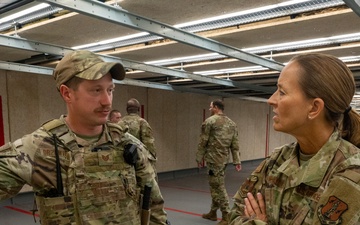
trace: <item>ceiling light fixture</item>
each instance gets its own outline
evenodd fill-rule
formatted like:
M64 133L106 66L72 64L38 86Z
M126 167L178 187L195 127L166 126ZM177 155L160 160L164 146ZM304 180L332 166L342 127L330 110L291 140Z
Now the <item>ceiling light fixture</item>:
M187 62L195 62L199 61L210 60L219 58L223 58L226 56L223 56L217 53L210 53L208 54L194 55L192 56L182 57L166 59L162 60L150 61L144 62L145 64L149 64L161 66L169 65Z
M209 30L219 29L220 28L249 23L288 15L326 8L333 7L346 4L341 0L294 0L281 3L238 12L199 20L174 25L174 27L179 28L192 33ZM135 44L161 39L163 38L155 35L147 34L149 35L144 34L136 39L128 39L121 41L117 41L104 45L99 45L98 42L86 45L87 50L96 51L101 51L125 46ZM80 49L79 45L72 48Z
M13 11L8 12L9 16L5 16L4 18L0 19L0 32L3 31L11 29L14 27L13 24L18 24L22 25L27 24L40 19L44 18L60 11L63 8L55 7L54 7L46 3L40 3L42 4L35 5L27 9L16 12L12 14L9 13Z
M252 66L248 67L241 67L237 68L221 69L216 70L200 71L196 71L192 73L206 76L220 75L221 73L222 75L231 73L233 74L234 73L253 72L266 71L270 69L260 66ZM344 63L355 62L359 62L360 60L360 55L356 56L340 57L338 58L344 62ZM283 64L285 65L289 62L287 62Z
M324 38L311 39L299 41L278 44L263 46L259 46L251 48L246 48L242 49L243 51L250 52L255 54L268 52L275 51L282 51L292 49L297 49L306 48L325 45L334 44L338 44L347 42L351 42L360 41L360 33L351 33L353 34L348 34L335 36Z
M0 19L0 24L10 21L16 20L18 18L29 14L40 10L50 6L50 5L46 3L42 3L37 5L13 14Z
M219 16L202 19L185 23L174 25L174 27L180 28L187 27L195 25L207 23L211 22L216 21L233 18L233 17L237 17L250 14L257 13L281 7L290 6L292 5L310 1L312 0L294 0L292 1L288 1L283 3L270 5L262 7L251 9L233 13L223 15Z
M130 35L120 37L106 40L98 42L82 45L74 47L72 48L75 49L84 49L92 47L100 46L116 42L122 41L129 40L140 37L150 34L147 32L140 32L142 33L138 33Z
M259 46L251 48L246 48L240 50L254 54L258 54L270 52L272 56L273 51L282 51L292 49L299 49L332 44L339 44L347 42L353 42L360 41L360 33L355 33L349 34L335 36L331 37L323 38L312 39L299 41L284 43L271 45ZM210 54L205 54L188 56L176 58L162 59L164 60L148 61L144 63L161 66L165 66L177 64L181 62L185 62L189 63L207 60L211 60L225 58L227 57L216 53L212 53ZM343 57L343 62L359 61L360 59L356 56L352 56L348 57Z
M360 55L358 56L351 56L343 57L339 57L339 59L346 63L355 62L359 62L360 60Z
M263 71L268 70L270 69L260 66L250 66L248 67L231 68L225 69L216 70L200 71L194 72L192 73L197 74L205 76L209 76L223 74L237 73L255 71Z

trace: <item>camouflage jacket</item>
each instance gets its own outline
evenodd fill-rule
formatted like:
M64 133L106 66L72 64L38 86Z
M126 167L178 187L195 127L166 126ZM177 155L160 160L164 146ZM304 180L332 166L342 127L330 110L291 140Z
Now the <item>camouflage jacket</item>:
M36 131L0 148L0 200L6 199L16 195L25 184L29 184L34 190L42 224L100 225L117 223L131 225L136 225L140 223L140 195L146 183L152 185L151 200L151 209L150 224L166 224L166 213L163 206L164 202L158 185L155 179L155 174L148 160L148 154L137 139L123 131L119 126L109 123L104 125L104 132L95 143L89 143L85 140L78 137L70 131L64 122L64 116L57 120L53 120L46 123ZM129 144L134 144L137 148L137 156L132 165L124 161L124 148ZM59 184L57 177L59 169L62 180L62 190L59 190Z
M227 163L229 159L230 150L232 155L233 160L233 164L241 164L240 157L238 138L238 132L236 124L230 119L226 115L220 114L222 115L214 115L206 119L203 123L201 129L200 141L198 145L198 150L196 154L196 160L199 164L204 159L208 163L212 163L218 165L222 165Z
M297 143L287 145L275 150L271 157L262 162L246 181L242 185L234 196L234 204L230 214L230 225L247 224L301 224L305 225L316 224L344 224L348 225L355 224L360 224L360 152L357 147L339 137L339 133L335 131L324 146L320 149L318 153L300 166L298 159L298 147ZM251 192L255 194L259 192L264 195L266 205L267 223L257 220L253 220L244 216L244 200L247 192Z
M145 119L141 118L138 114L134 113L130 113L130 114L124 116L118 123L121 127L126 127L128 128L128 132L134 136L142 142L146 147L146 148L155 159L156 159L156 149L154 144L155 140L153 136L152 130L149 124Z

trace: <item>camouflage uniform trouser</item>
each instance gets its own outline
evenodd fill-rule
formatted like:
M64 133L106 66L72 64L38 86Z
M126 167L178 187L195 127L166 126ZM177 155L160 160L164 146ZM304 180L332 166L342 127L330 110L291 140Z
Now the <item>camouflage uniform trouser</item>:
M225 176L226 164L224 165L216 165L211 163L207 163L208 174L208 178L209 182L211 195L212 199L211 210L215 211L219 209L223 214L224 212L229 213L230 212L228 195L225 186Z

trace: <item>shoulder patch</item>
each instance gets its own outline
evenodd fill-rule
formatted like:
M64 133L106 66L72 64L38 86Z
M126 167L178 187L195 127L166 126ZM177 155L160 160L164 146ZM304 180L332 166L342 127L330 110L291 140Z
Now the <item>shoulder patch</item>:
M250 192L254 194L253 191L255 187L255 186L258 181L259 180L257 176L251 175L242 185L239 190L239 193L242 198L245 198L248 192Z
M341 224L342 220L341 215L348 209L348 205L344 202L335 196L330 196L328 199L327 203L325 205L321 205L318 210L318 216L322 224Z
M351 221L358 221L359 217L360 207L359 200L358 196L360 196L360 185L355 183L352 181L341 176L334 176L326 187L320 198L318 203L318 207L316 211L317 216L313 217L319 221L319 222L315 224L347 224Z

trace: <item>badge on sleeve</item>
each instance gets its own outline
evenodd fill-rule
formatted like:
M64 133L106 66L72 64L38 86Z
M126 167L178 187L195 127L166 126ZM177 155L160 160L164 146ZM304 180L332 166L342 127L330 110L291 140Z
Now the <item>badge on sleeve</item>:
M342 220L341 215L348 209L348 205L344 202L338 198L334 196L330 196L327 203L325 205L321 205L318 210L318 216L322 224L341 224Z
M253 175L248 178L247 179L243 184L240 189L241 193L240 194L242 198L245 198L247 193L250 192L252 192L258 180L258 177Z

